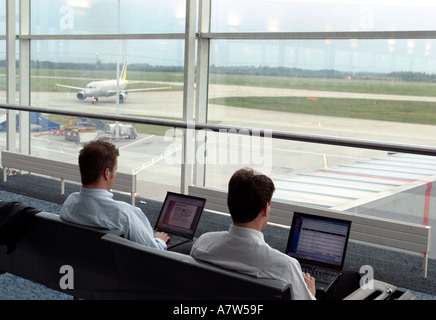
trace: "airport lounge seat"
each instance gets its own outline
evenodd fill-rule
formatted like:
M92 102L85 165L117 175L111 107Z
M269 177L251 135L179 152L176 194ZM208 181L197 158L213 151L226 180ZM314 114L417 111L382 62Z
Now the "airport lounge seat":
M114 233L117 237L123 234L117 230L107 230L82 226L63 221L56 213L39 212L31 218L27 232L20 241L16 243L14 250L8 254L8 246L0 244L0 270L27 279L73 296L77 298L88 299L101 299L110 298L112 294L118 287L117 271L113 260L112 249L110 245L101 241L101 237L108 233ZM69 274L71 280L68 287L64 289L61 286L61 278L68 274L60 268L64 266L70 266L73 273Z
M120 292L121 298L128 299L170 299L174 300L215 299L229 300L234 299L248 299L252 300L261 299L265 300L280 299L291 300L291 288L290 284L274 279L261 279L227 270L196 260L191 256L169 251L161 251L144 246L108 233L101 239L112 245L113 251L122 285Z
M0 273L6 272L37 283L80 299L202 299L291 299L291 286L279 280L267 279L259 279L227 270L196 260L190 256L175 252L153 249L123 238L123 234L117 230L108 230L78 225L61 220L58 214L39 212L32 215L28 221L26 231L13 247L0 243Z

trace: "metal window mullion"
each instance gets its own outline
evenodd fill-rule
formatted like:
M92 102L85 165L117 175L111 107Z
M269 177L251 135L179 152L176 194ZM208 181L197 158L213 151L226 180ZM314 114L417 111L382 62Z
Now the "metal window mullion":
M209 75L210 42L210 40L206 38L199 38L197 41L197 66L196 89L196 101L195 118L197 122L203 123L207 123ZM207 141L207 130L197 131L196 148L197 151L201 149L205 151L202 155L196 154L197 158L201 156L203 161L196 160L194 166L193 179L195 186L204 186L206 177ZM211 0L204 0L199 3L199 33L209 32L210 28L211 4Z
M7 63L6 68L6 100L8 104L16 104L16 73L17 75L16 66L16 29L15 25L16 21L16 6L15 1L6 1L6 59ZM10 151L16 151L16 110L7 110L7 124L6 145L6 149Z
M155 33L157 34L94 34L60 35L45 35L41 34L37 35L33 34L24 35L20 35L20 38L28 40L97 40L115 40L119 39L126 40L144 40L151 39L149 40L172 39L181 40L185 39L185 34L179 33L165 33L161 34Z
M30 105L30 85L31 81L30 76L30 62L31 58L30 53L30 40L20 38L19 42L20 54L19 82L20 82L19 100L21 105ZM20 152L26 154L31 154L30 133L30 113L22 111L20 113L19 130L20 134L19 138L20 140ZM20 0L20 18L19 22L20 30L20 36L30 34L30 0Z
M195 144L193 143L195 139L195 131L190 126L194 120L194 93L195 71L195 53L196 27L197 0L186 0L186 14L185 35L184 80L183 103L183 119L188 125L183 129L184 133L183 138L183 157L181 165L181 193L188 193L188 186L192 183L193 163L195 155Z
M332 40L350 40L348 39L365 40L392 39L436 39L436 30L432 30L428 31L381 31L361 32L357 31L353 32L256 32L242 32L238 33L228 32L205 32L200 34L201 38L216 39L239 40L276 40L280 39L285 40L323 40L327 39Z

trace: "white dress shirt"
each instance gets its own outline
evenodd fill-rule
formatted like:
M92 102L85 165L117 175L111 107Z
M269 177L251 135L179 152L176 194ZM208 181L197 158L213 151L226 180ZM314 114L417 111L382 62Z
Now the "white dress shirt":
M277 250L270 247L264 240L263 233L250 228L239 227L231 225L229 231L215 232L206 233L200 236L194 243L190 254L196 259L205 261L221 267L260 278L270 278L279 279L292 284L292 299L299 300L315 300L315 297L309 291L303 278L301 266L297 260Z
M61 219L78 224L109 229L116 229L125 232L126 238L135 242L157 249L164 250L167 248L166 243L162 240L154 237L154 231L149 221L141 209L122 201L117 201L113 199L113 194L107 190L101 189L92 189L81 187L80 192L71 193L64 203L60 211L60 215Z

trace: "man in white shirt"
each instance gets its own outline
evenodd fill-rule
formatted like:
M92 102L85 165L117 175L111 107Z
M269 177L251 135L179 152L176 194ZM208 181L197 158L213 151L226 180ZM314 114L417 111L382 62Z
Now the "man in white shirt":
M150 247L162 250L166 249L169 238L168 234L161 232L155 233L149 221L141 209L122 201L117 201L113 199L113 195L110 191L116 179L117 159L119 155L119 151L113 144L102 141L92 141L84 146L79 155L79 164L82 183L80 191L70 194L64 203L60 211L60 216L63 220L83 225L111 229L117 229L125 232L127 238L138 243L146 245Z
M229 182L227 203L233 223L230 227L229 231L213 232L202 234L194 243L190 254L195 258L214 264L224 268L261 278L272 278L282 280L292 284L292 297L296 300L315 300L316 291L314 278L309 274L302 272L301 266L297 260L271 247L266 243L262 232L267 225L271 210L270 206L273 193L275 189L273 182L270 178L251 169L240 169L234 173ZM353 274L351 294L358 285L358 276ZM340 292L343 297L349 293ZM348 277L345 281L350 281Z

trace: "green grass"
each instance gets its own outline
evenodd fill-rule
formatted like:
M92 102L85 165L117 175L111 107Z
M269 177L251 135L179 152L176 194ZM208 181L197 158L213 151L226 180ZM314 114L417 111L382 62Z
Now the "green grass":
M209 99L209 103L252 109L256 109L297 113L352 118L414 123L425 124L436 124L436 103L426 102L393 101L379 100L351 99L321 98L316 101L310 100L306 98L292 97L229 97L221 98Z
M212 74L210 77L210 84L219 84L236 85L265 87L325 91L365 93L384 94L412 95L417 96L436 96L436 83L429 82L407 81L400 81L393 78L373 78L346 80L342 79L310 78L269 76L239 75L218 75Z

